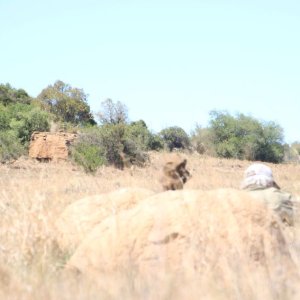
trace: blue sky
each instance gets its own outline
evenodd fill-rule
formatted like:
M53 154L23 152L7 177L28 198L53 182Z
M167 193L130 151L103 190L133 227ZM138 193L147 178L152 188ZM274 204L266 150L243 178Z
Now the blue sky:
M122 102L128 106L130 120L143 119L154 132L169 126L179 125L189 133L198 124L206 127L211 109L226 110L233 114L240 112L261 120L278 122L284 129L286 142L300 141L300 1L254 0L250 1L242 0L147 0L77 0L0 0L0 83L9 83L16 88L23 88L32 96L36 96L46 87L59 79L75 87L82 88L89 96L88 101L94 113L99 111L101 102L108 98Z

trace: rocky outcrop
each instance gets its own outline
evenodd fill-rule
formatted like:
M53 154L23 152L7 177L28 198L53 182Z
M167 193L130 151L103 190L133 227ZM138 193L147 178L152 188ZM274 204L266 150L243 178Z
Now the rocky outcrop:
M111 192L87 197L86 197L75 202L67 206L56 222L57 236L57 242L61 250L71 253L73 252L89 233L92 229L107 217L114 216L120 212L131 208L138 204L142 200L154 194L154 192L150 190L142 188L125 188Z
M87 276L96 281L117 272L129 272L135 276L159 279L160 276L181 274L185 278L196 278L193 276L209 276L212 269L217 281L225 282L227 277L236 274L238 267L240 274L250 274L259 268L273 285L277 284L276 272L284 266L292 270L293 266L281 228L275 215L259 202L254 200L247 192L230 189L221 189L212 191L188 190L168 191L149 197L133 208L119 213L105 219L95 227L85 238L67 264L66 270L74 270Z
M62 132L53 133L47 132L33 132L30 142L29 151L29 157L37 159L42 161L61 160L67 160L69 152L69 147L76 138L77 134Z

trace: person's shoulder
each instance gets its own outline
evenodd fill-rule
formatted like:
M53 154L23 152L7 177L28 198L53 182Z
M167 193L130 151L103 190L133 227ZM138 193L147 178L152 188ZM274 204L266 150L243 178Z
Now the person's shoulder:
M288 192L284 191L280 189L277 189L273 187L271 188L270 188L272 193L274 193L280 196L280 198L287 200L291 200L292 198L292 194L291 194Z
M248 191L252 194L256 196L263 197L266 199L271 199L275 200L276 199L282 201L292 201L293 196L289 193L275 187L265 187L267 188L258 187L256 188L248 189Z
M267 187L269 188L256 189L258 190L253 190L258 197L260 195L267 199L274 201L285 202L291 201L292 197L293 196L289 193L281 190L274 187Z

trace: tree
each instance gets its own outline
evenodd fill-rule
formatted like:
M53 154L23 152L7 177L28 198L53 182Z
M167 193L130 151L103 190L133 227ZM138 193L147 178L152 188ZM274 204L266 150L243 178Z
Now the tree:
M10 107L10 121L9 125L10 129L14 131L22 144L27 144L29 141L31 136L34 131L49 131L50 127L49 116L47 112L43 111L38 107L31 105L27 105L25 106L21 104L17 104Z
M45 131L49 130L49 116L47 112L41 110L38 106L31 104L30 105L19 102L15 103L11 103L5 106L0 103L0 161L3 162L14 159L27 152L27 146L33 131Z
M139 120L139 121L132 122L127 126L126 127L126 134L127 140L133 142L141 151L158 150L162 149L163 147L163 141L157 134L153 134L148 128L146 124L143 120Z
M292 143L291 146L296 151L299 156L300 154L300 142L298 141L296 141Z
M124 150L124 134L126 125L122 124L107 124L99 127L95 126L90 128L86 128L82 131L77 140L73 146L72 155L75 161L83 166L91 164L94 165L93 171L95 172L97 167L103 164L113 165L121 169L123 168L123 164L121 154ZM80 154L82 158L80 161L78 158L78 154ZM95 164L95 162L99 162L99 165ZM98 151L94 151L97 147Z
M168 150L172 151L175 149L188 149L190 146L190 141L189 137L185 131L181 128L177 126L173 126L163 129L159 134L159 135L162 139L164 141L165 145L168 149Z
M124 124L128 123L128 110L125 104L121 103L120 101L114 102L110 99L107 99L101 103L101 110L97 114L99 121L102 125L109 124Z
M287 162L295 162L299 163L300 161L300 142L298 141L296 141L291 144L292 145L286 144L284 146L284 161Z
M0 104L0 131L2 131L6 130L10 128L9 124L10 122L10 115L7 107L2 104Z
M284 138L283 133L283 129L279 125L274 122L262 122L262 134L260 139L258 143L256 154L256 159L263 161L278 163L282 162L284 157L284 149L283 140Z
M215 150L213 142L214 140L214 136L213 131L209 128L203 128L199 125L196 125L196 129L192 132L191 137L191 142L194 150L198 152L200 154L204 154L204 153L211 156L215 156Z
M284 156L283 137L283 131L281 127L274 122L261 122L252 117L241 114L234 116L230 115L228 112L220 111L212 111L210 114L210 127L213 133L213 142L217 155L221 157L264 161L277 163L282 161Z
M8 105L17 103L30 104L31 100L32 100L25 90L12 88L10 84L6 83L8 84L0 84L0 104L6 106Z
M81 165L89 172L95 172L101 164L112 165L118 168L122 169L127 166L135 165L142 166L148 161L149 157L146 152L148 150L157 150L157 148L154 149L150 147L159 147L155 143L155 137L148 129L144 121L141 120L130 124L106 124L83 129L81 131L77 140L73 145L72 156L76 163Z
M25 149L18 138L17 133L11 130L8 130L4 131L0 131L0 162L3 163L7 161L13 160L18 158L19 157L23 154L25 154Z
M90 108L87 102L87 96L82 89L75 88L61 81L56 81L54 85L50 85L46 88L39 94L38 98L43 104L44 108L56 116L56 120L74 124L77 125L85 125L89 124L94 125L96 124L92 115L90 111Z

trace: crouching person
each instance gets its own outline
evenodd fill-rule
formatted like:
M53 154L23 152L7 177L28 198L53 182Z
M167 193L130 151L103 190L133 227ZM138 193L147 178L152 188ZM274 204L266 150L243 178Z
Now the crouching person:
M283 192L273 178L273 174L271 168L263 164L258 163L254 163L245 170L244 177L241 188L250 192L253 197L266 203L266 205L277 213L282 221L287 225L292 226L294 223L293 208L293 204L292 195L286 192Z

